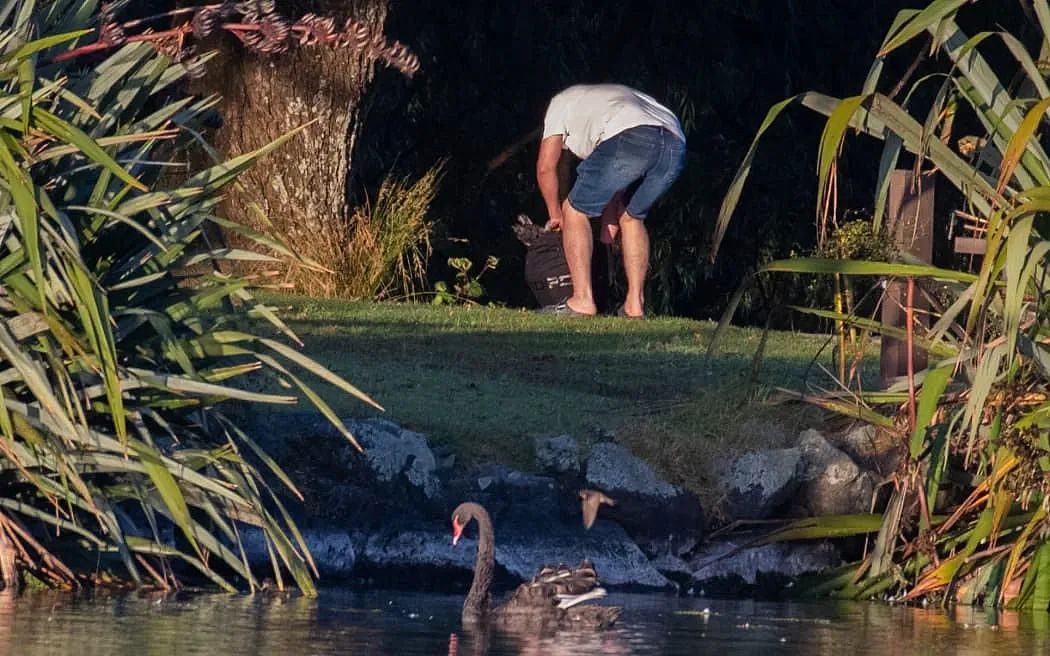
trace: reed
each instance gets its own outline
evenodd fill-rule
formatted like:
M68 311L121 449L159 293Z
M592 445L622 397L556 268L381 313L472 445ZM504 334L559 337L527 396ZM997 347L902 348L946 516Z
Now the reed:
M821 590L856 597L879 595L1047 609L1050 604L1050 306L1047 295L1050 236L1044 215L1050 208L1050 160L1040 128L1050 104L1050 89L1044 76L1045 55L1029 46L1044 44L1050 36L1050 5L1044 0L1028 3L1038 39L1026 41L993 25L971 37L955 20L969 2L938 0L920 9L901 11L890 28L859 94L841 99L810 91L791 97L770 109L724 200L715 237L715 252L744 187L760 136L788 106L800 105L827 116L818 157L818 224L826 225L835 205L837 162L845 137L852 131L885 141L875 190L872 232L879 233L885 212L889 177L905 151L913 156L921 184L935 175L955 186L966 201L963 209L985 242L985 254L976 273L895 259L801 258L771 262L761 272L907 281L910 295L927 294L935 310L928 325L911 319L903 330L884 327L847 309L796 308L853 327L903 338L929 353L930 367L910 374L887 392L869 393L844 380L835 395L810 390L809 398L891 430L908 454L890 481L892 493L878 523L866 518L820 518L787 527L768 539L810 539L820 535L871 534L873 540L849 580ZM911 82L908 77L891 86L882 77L885 59L898 54L907 46L935 51L940 71ZM907 100L925 85L935 85L932 103L922 109ZM957 134L958 125L980 126L984 134ZM994 44L998 57L985 58Z

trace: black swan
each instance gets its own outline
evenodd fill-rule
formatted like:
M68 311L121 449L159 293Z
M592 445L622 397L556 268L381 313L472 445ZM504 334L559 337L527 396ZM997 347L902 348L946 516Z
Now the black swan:
M622 611L617 607L585 605L584 602L605 596L605 590L599 587L595 569L589 561L584 560L575 568L563 566L545 566L529 581L520 585L503 605L491 609L489 591L493 578L495 563L493 528L489 514L480 504L467 502L458 506L452 514L453 546L457 543L470 520L476 520L479 528L478 547L473 581L463 606L462 617L464 623L492 620L502 623L598 629L613 625Z
M590 529L596 519L599 508L603 504L611 506L615 506L617 502L600 491L588 489L581 489L578 493L581 500L583 519L583 524L586 529Z

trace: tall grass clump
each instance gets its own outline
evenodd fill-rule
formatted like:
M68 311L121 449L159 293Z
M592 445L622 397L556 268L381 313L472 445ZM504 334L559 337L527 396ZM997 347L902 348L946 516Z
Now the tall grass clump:
M440 162L415 181L388 175L381 185L375 197L359 206L345 219L336 218L320 222L313 230L303 231L294 237L298 252L320 264L322 268L290 265L285 279L298 292L320 297L375 300L399 296L410 296L420 291L425 280L427 263L432 252L431 237L433 223L430 217L431 206L440 186L444 165Z
M207 29L234 29L251 51L276 52L325 40L331 24L292 26L272 12L272 3L226 3L178 10L163 17L177 23L167 34L119 14L129 3L98 4L93 0L4 0L0 2L0 571L7 586L15 586L22 571L60 587L111 578L172 588L189 575L228 590L258 586L256 575L249 567L241 537L249 526L261 533L276 584L314 594L314 564L285 504L300 493L274 460L223 410L226 401L290 405L306 399L354 441L327 403L310 386L308 378L322 380L374 406L373 400L299 351L300 341L269 307L252 296L249 281L198 263L273 260L254 251L213 247L201 237L211 225L233 231L258 248L294 258L294 253L279 241L226 220L216 212L222 193L248 166L295 135L184 176L162 175L199 136L203 120L218 100L179 94L179 84L210 58L181 50Z
M818 224L824 224L834 204L838 162L847 132L854 131L885 142L877 168L872 231L878 235L885 212L890 173L900 165L912 167L920 186L936 176L955 187L963 200L960 210L981 228L986 252L976 273L940 268L891 254L888 259L802 258L772 262L761 269L764 274L783 272L899 281L906 287L906 327L895 328L842 309L796 308L859 329L896 337L928 353L929 367L910 372L886 391L868 392L841 380L838 393L809 393L814 402L878 425L898 440L905 457L890 482L888 498L880 515L818 518L790 525L768 539L793 539L870 534L862 559L818 582L811 592L854 598L882 597L1045 609L1050 607L1050 242L1050 164L1044 127L1050 103L1045 54L1050 51L1050 4L1045 0L1001 7L994 24L971 36L960 29L956 14L977 9L968 0L940 0L897 14L858 96L839 99L815 92L802 93L773 106L759 130L759 137L785 108L799 104L827 116L818 156ZM930 74L887 85L882 78L884 61L909 45L934 55ZM715 242L728 224L755 155L757 136L725 197ZM933 309L927 323L911 309L924 296ZM1027 27L1024 35L1001 31L1011 18ZM905 93L883 91L895 86Z

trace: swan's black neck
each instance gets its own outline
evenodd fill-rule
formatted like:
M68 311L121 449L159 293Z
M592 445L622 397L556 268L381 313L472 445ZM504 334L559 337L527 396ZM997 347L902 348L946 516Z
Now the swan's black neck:
M478 504L472 503L467 503L462 506L468 518L477 520L479 533L477 554L475 564L473 581L463 607L463 620L480 620L486 615L489 609L489 593L494 573L494 535L490 516L484 508Z

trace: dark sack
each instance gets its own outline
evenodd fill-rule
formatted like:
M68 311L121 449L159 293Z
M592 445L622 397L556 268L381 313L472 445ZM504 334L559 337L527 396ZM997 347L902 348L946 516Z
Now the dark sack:
M562 244L561 232L545 232L536 236L527 248L525 264L525 280L541 306L555 305L564 301L572 295L573 288Z
M517 237L527 249L525 263L525 280L540 305L547 306L560 304L572 295L573 288L563 248L561 232L550 232L532 221L527 215L520 214L512 228ZM592 285L596 306L600 312L608 309L608 295L610 279L608 249L603 247L595 247L592 259Z

